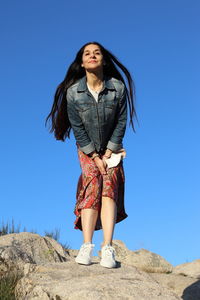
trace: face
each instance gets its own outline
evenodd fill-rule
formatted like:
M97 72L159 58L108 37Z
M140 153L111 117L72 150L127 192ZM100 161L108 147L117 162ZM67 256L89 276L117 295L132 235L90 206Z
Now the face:
M103 69L103 56L101 51L98 45L92 44L88 44L84 49L84 51L82 57L82 64L81 66L85 68L87 70L92 70Z

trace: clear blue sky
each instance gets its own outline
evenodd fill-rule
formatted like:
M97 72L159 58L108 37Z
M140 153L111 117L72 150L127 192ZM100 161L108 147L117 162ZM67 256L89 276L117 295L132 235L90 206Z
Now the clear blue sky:
M136 135L128 127L124 141L124 145L127 150L127 157L124 162L126 178L125 205L128 218L116 225L114 238L124 241L128 248L134 250L142 248L158 253L174 265L200 258L200 242L199 238L200 216L200 190L199 186L200 172L200 128L199 123L200 101L200 42L199 38L200 24L200 2L196 0L160 0L86 1L54 1L50 0L20 1L1 1L0 17L1 59L0 77L1 85L1 156L0 221L9 222L13 217L16 223L43 234L45 230L60 229L62 243L67 242L73 249L78 249L82 242L82 233L74 228L75 215L73 214L77 181L80 174L80 169L73 137L65 142L56 141L44 125L45 119L50 110L57 85L62 81L68 67L80 47L86 42L95 40L101 43L112 52L125 64L132 74L135 81L137 100L136 105L139 122L136 126ZM102 230L94 234L94 242L98 251L102 238Z

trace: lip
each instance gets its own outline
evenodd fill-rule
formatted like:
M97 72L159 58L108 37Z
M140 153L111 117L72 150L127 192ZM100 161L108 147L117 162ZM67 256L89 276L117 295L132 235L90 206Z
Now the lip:
M97 61L96 60L93 60L89 61L89 63L97 63Z

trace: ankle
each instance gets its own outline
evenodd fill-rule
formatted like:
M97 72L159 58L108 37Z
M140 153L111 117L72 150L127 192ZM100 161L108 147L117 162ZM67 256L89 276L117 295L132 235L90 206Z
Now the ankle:
M104 242L101 244L101 248L107 245L112 246L112 241L110 242Z
M83 241L83 244L92 244L92 241Z

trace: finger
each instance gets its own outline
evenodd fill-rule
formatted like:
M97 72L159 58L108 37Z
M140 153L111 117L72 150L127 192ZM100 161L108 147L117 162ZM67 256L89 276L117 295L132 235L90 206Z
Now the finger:
M101 166L100 171L102 175L106 175L107 173L104 167L102 167Z
M96 161L96 164L101 174L102 175L106 175L107 174L104 166L104 162L101 160L100 162L99 159L97 163Z
M107 164L105 160L104 160L103 161L105 170L107 166Z

